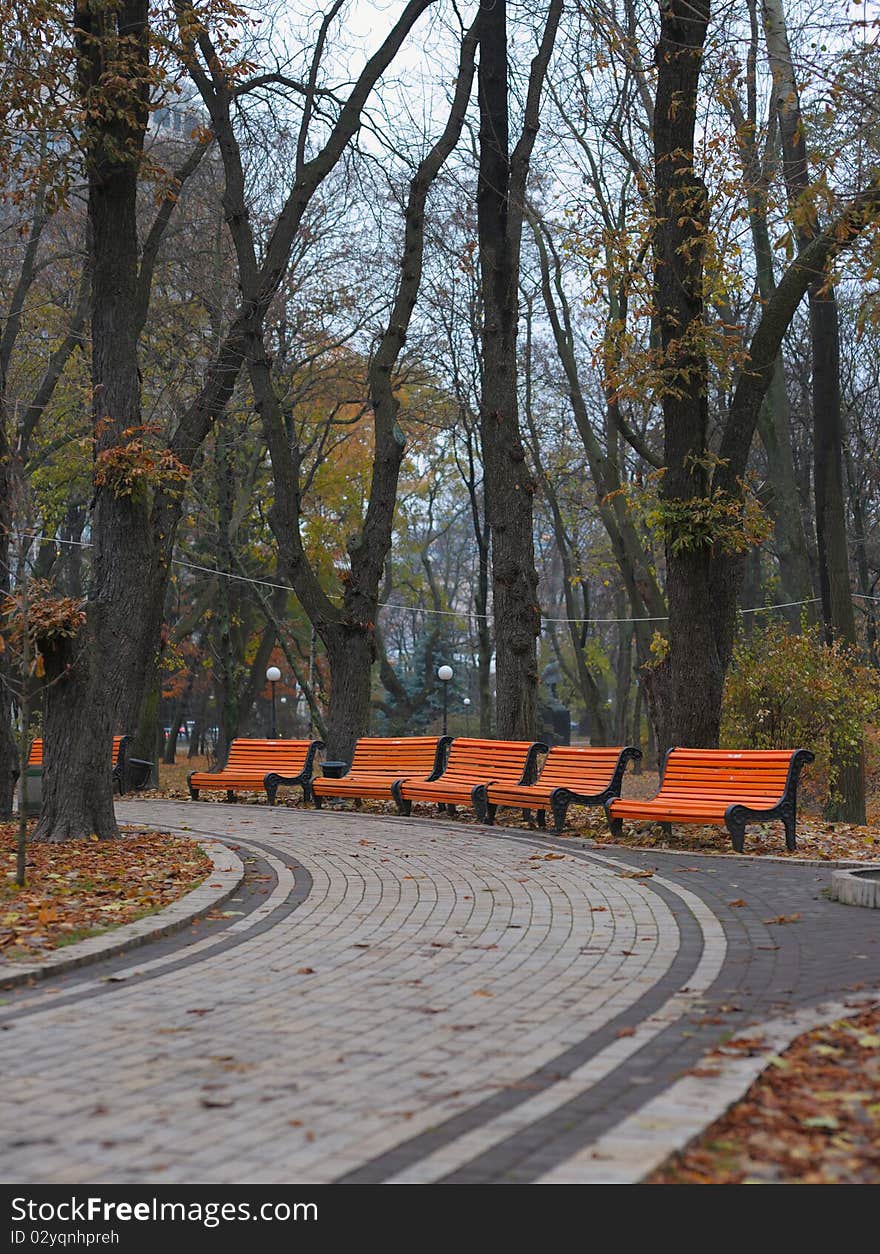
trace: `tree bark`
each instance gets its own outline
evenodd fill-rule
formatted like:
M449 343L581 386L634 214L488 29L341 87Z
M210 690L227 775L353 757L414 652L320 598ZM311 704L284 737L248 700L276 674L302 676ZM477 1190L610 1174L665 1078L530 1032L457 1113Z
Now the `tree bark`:
M18 751L12 732L12 707L8 657L5 649L0 655L0 820L11 816L15 777L18 771ZM8 437L7 416L5 404L5 377L0 372L0 605L10 591L10 546L12 482L11 450Z
M850 582L843 469L844 425L841 405L839 319L836 296L828 275L821 272L810 286L809 299L812 364L812 392L814 439L814 489L821 606L827 644L839 639L853 645L858 643ZM808 201L810 182L805 130L782 0L764 0L764 25L782 146L784 173L792 225L801 249L814 241L818 233L816 210ZM866 822L864 742L856 749L831 740L832 773L837 779L826 809L826 818L862 824Z
M540 629L533 533L533 502L535 487L527 465L520 432L517 391L518 280L525 192L531 153L538 128L541 92L561 13L560 0L551 0L541 44L531 67L523 130L512 155L509 146L509 87L506 0L498 0L481 8L479 87L480 124L477 214L483 317L481 423L486 511L491 537L496 664L496 725L499 738L527 740L535 735L538 674L536 644Z
M232 741L237 734L239 724L237 651L233 624L235 591L229 578L219 578L214 618L216 665L214 675L218 707L218 758L225 761ZM216 430L215 455L215 477L218 511L218 563L221 570L232 571L231 529L234 494L234 478L229 434L221 421Z
M136 217L138 178L148 117L148 8L146 0L123 0L122 4L80 0L76 9L79 94L89 120L85 128L92 291L92 366L94 445L99 467L104 454L106 476L96 475L92 511L92 584L81 639L48 649L46 694L43 807L33 839L55 841L97 834L102 839L117 836L110 767L112 738L124 693L133 674L143 668L150 651L144 635L148 606L142 574L153 562L147 489L122 477L126 461L116 462L118 452L141 426L137 312L138 238Z
M758 431L766 454L769 480L772 487L766 506L773 520L781 602L807 602L803 605L793 604L783 613L793 627L797 627L804 612L809 622L815 620L812 574L801 499L795 472L791 433L791 416L781 353L776 361L769 389L758 415ZM731 102L737 141L747 180L747 196L758 289L763 300L769 300L776 287L772 246L768 222L767 192L769 176L757 147L758 116L757 66L760 34L756 0L748 0L750 34L746 72L746 107L745 114L735 96ZM772 109L767 144L769 151L778 122Z
M738 499L759 414L786 331L804 295L837 254L853 242L880 211L880 177L876 173L829 224L799 251L763 308L734 391L716 457L706 461L705 354L700 345L702 244L705 237L705 194L692 169L692 148L701 52L708 12L680 1L664 9L657 55L658 73L655 145L657 216L654 232L657 319L661 329L668 385L663 398L666 454L665 502L681 507L716 490ZM667 572L670 620L669 657L647 672L647 694L660 750L673 743L709 746L716 745L721 712L721 687L732 649L741 562L730 550L714 554L707 543L675 554L667 544Z

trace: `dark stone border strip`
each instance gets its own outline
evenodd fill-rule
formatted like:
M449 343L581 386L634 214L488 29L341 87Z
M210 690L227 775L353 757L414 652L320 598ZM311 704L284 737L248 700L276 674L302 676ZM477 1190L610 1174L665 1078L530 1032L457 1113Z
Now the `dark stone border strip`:
M597 1151L590 1164L568 1166L571 1156L561 1163L560 1180L545 1171L543 1183L638 1183L698 1139L742 1097L774 1057L784 1052L797 1038L835 1020L853 1016L879 1001L879 989L852 995L847 1001L825 1002L804 1007L791 1014L750 1027L731 1040L728 1049L716 1050L698 1060L697 1074L686 1074L635 1111L635 1118L621 1120L596 1142ZM758 1053L739 1053L734 1049L738 1039L762 1041Z
M239 935L235 935L188 956L185 951L192 943L192 938L183 936L180 931L156 941L149 954L149 960L184 951L181 957L154 970L133 971L130 977L122 974L130 965L130 954L95 962L90 968L87 988L73 982L67 993L53 996L51 1002L16 1009L16 990L21 1000L22 989L15 990L4 1013L0 1013L0 1025L9 1026L9 1021L41 1012L48 1007L64 1006L92 997L108 995L122 987L131 987L192 965L206 958L225 953L242 943L269 930L300 906L310 895L313 885L311 874L300 862L269 845L268 850L295 874L295 886L285 901L261 922ZM256 865L247 866L250 860L245 853L245 865L243 910L237 917L210 921L211 927L220 936L264 903L267 872L274 876L270 863L258 855ZM249 836L245 839L225 837L233 847L264 847L264 843ZM52 988L72 982L61 976ZM204 924L206 919L194 919L195 925ZM94 979L104 982L95 988Z
M563 1079L616 1039L621 1030L634 1028L656 1011L676 992L686 985L702 956L701 930L696 920L678 896L659 885L648 884L670 908L680 931L679 950L669 967L649 992L582 1040L536 1070L518 1080L515 1087L503 1089L434 1128L418 1135L338 1178L334 1183L356 1184L381 1183L465 1134L526 1102ZM546 1140L544 1125L555 1118L552 1114L510 1137L474 1160L473 1171L470 1164L444 1178L444 1182L486 1181L486 1172L476 1165L488 1159L494 1162L509 1144L530 1147L536 1138ZM612 1078L632 1065L629 1060L610 1073L597 1088L603 1091ZM567 847L565 852L598 867L594 860ZM517 837L529 846L535 842L527 836ZM649 1042L643 1049L648 1050L654 1042Z
M728 944L724 966L704 999L717 1004L716 1012L702 1016L693 1014L664 1030L603 1081L444 1176L441 1183L532 1183L586 1148L664 1092L715 1047L728 1024L743 1022L742 1011L757 1012L785 994L799 995L800 1004L810 1004L809 978L814 969L809 956L801 953L801 939L796 931L785 932L778 946L766 946L766 927L744 912L745 918L722 899L729 895L730 879L724 875L717 887L724 890L716 901L714 883L698 876L687 886L709 907L724 929ZM800 863L790 883L775 887L805 898L813 892L809 880L813 865ZM662 864L664 851L631 851L628 858L616 849L603 855L625 864L641 866L652 856ZM756 860L747 860L737 868L737 874L756 881ZM565 841L554 844L589 862L589 855L575 853ZM660 874L675 876L677 868L660 865ZM718 1012L729 1004L729 1014ZM663 886L651 882L658 893ZM807 989L799 990L806 977ZM774 890L764 887L771 898Z
M225 903L238 891L245 877L245 868L237 854L218 838L196 841L212 860L213 865L203 881L183 896L154 913L73 944L68 948L50 952L37 962L0 964L0 988L9 989L98 963L108 958L131 951L154 940L173 935ZM224 860L233 864L225 868L219 864ZM211 885L210 880L221 880L221 884Z

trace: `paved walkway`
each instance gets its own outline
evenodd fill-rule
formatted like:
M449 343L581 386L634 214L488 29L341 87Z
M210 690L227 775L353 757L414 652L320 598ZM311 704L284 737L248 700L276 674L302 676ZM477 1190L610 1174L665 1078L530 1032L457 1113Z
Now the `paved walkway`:
M237 848L248 869L243 889L210 920L138 952L7 994L0 1011L0 1175L9 1182L252 1183L595 1180L603 1178L604 1146L663 1096L708 1049L746 1026L848 991L880 985L880 914L827 900L828 867L626 851L600 854L577 841L421 819L177 802L129 802L119 808L123 820L217 837Z

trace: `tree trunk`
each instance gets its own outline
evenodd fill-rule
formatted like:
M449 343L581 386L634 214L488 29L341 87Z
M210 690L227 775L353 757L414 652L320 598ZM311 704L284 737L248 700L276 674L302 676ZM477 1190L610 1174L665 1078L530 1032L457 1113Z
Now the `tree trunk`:
M125 0L117 6L102 0L80 1L76 9L79 89L89 120L85 128L92 283L92 383L96 470L92 514L92 579L85 627L77 641L52 650L55 682L45 693L45 756L43 807L33 839L55 841L94 835L104 838L118 837L112 795L111 744L124 692L151 655L144 631L149 618L144 573L152 564L148 491L130 476L131 460L125 450L141 427L140 382L137 360L138 324L138 237L136 217L138 176L148 115L148 8L146 0ZM58 667L62 657L75 671L62 681Z
M626 743L626 735L629 724L630 697L632 682L633 659L632 654L633 634L632 625L621 621L618 625L618 644L615 661L615 677L616 683L613 738L613 743L621 745ZM621 618L623 614L622 597L615 597L615 611Z
M477 585L474 604L477 615L477 667L479 718L479 733L482 738L490 738L492 734L492 721L493 707L491 682L492 634L488 616L489 569L488 556L485 546L480 545L478 556L479 566Z
M214 673L219 713L218 758L225 761L232 741L238 733L239 717L236 652L233 627L235 589L229 579L219 578L214 614L216 667ZM234 494L233 470L229 436L222 421L216 428L215 475L218 505L218 563L221 570L232 571L231 528Z
M849 573L843 469L844 422L841 409L839 323L836 297L827 275L821 273L810 286L809 297L812 362L812 393L814 440L814 486L821 608L827 644L839 638L853 645L858 644ZM790 214L801 249L812 242L818 234L818 220L807 198L810 180L805 131L782 0L764 0L764 23L782 145L783 165ZM826 818L864 824L866 819L864 747L831 742L832 773L837 782L826 808Z
M162 757L163 765L175 765L179 729L185 716L195 679L195 670L191 668L188 674L185 687L173 708L170 725L170 731L164 746Z
M813 362L814 488L823 620L828 644L839 638L853 645L858 644L850 579L842 460L844 429L840 392L839 319L834 291L814 288L810 295L810 316ZM866 824L865 742L861 736L856 746L831 740L831 764L833 786L824 810L827 820Z
M480 125L477 212L483 314L481 428L487 520L490 528L496 663L496 725L499 738L527 740L535 735L538 674L536 644L540 626L533 538L533 498L535 487L528 470L519 429L516 355L520 242L525 185L531 142L523 148L514 186L509 143L508 54L505 0L481 9L479 84ZM532 101L534 114L526 119L537 130L537 99ZM534 65L530 85L530 99L535 78Z
M710 747L718 743L725 660L720 650L713 610L713 558L709 546L682 535L689 509L708 495L707 435L708 429L708 377L706 353L700 339L703 319L703 242L708 226L707 192L694 170L694 136L700 71L709 13L708 0L675 0L661 8L660 37L655 56L658 71L654 125L655 221L653 240L656 318L661 340L667 383L662 392L666 469L662 493L671 516L685 521L666 526L667 595L669 622L669 655L645 675L661 754L670 744Z
M369 729L373 644L372 635L357 624L342 624L327 633L324 637L331 673L331 688L327 722L327 757L351 762L356 740L367 733Z
M0 653L0 820L11 816L15 777L18 770L17 760L18 756L17 747L12 732L12 706L9 682L9 667L7 650ZM10 591L10 546L12 475L6 411L4 402L5 380L0 376L0 604Z
M878 636L876 603L873 599L876 585L870 580L866 530L867 524L859 483L848 442L844 446L847 487L855 537L856 565L859 589L864 601L866 643L870 662L875 668L880 666L880 657L878 653Z
M643 687L639 682L636 686L632 723L632 731L625 743L641 750L642 725ZM637 758L633 764L633 772L637 775L642 774L644 767L643 758Z
M804 613L809 623L817 619L815 607L812 603L813 587L808 545L803 521L802 504L795 474L791 434L791 419L782 361L778 358L767 397L759 412L758 430L767 458L768 476L772 486L772 496L767 506L774 523L774 535L780 582L780 602L793 602L782 614L796 630Z
M266 672L276 641L276 632L271 623L266 623L253 661L241 686L238 698L238 728L246 727L250 719L257 699L266 684ZM276 601L279 595L276 589L275 595ZM279 596L284 597L283 591Z
M776 361L769 389L758 416L758 430L767 456L768 476L773 491L766 505L773 520L780 581L780 602L808 602L804 605L793 604L782 613L796 629L804 612L809 622L816 620L808 543L794 465L791 432L791 417L781 354ZM770 176L765 169L757 146L758 126L758 105L757 72L760 32L756 0L748 0L750 35L746 74L747 106L744 114L735 96L732 101L737 140L747 179L747 197L758 288L763 301L769 300L776 288L772 245L768 223L767 189ZM772 111L769 121L771 132L777 121Z
M111 777L112 707L109 699L102 705L96 705L88 722L78 717L102 680L94 671L100 666L99 655L89 649L89 657L76 656L84 641L62 640L54 646L42 645L47 682L43 731L44 745L41 815L32 839L57 842L72 839L84 839L94 835L104 838L117 834ZM97 787L76 786L76 781L95 780Z
M485 478L483 484L482 508L477 483L474 430L469 418L466 422L467 471L462 473L468 493L475 541L477 549L477 575L474 593L474 610L476 617L477 673L479 732L481 738L490 738L492 733L492 711L491 664L493 645L489 614L490 553L485 507Z

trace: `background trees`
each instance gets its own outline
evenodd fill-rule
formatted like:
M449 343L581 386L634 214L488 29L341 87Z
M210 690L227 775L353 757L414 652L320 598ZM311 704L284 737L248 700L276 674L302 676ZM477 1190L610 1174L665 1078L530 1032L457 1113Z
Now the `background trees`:
M114 729L137 735L139 756L159 758L165 725L196 724L192 739L220 754L234 734L265 731L264 667L271 658L285 672L288 734L317 728L341 757L364 730L417 731L438 719L437 665L453 664L452 726L506 737L534 735L541 706L561 702L593 742L714 743L725 725L725 682L738 639L760 654L767 624L782 619L789 634L819 620L829 649L845 641L877 666L878 533L876 327L877 100L873 32L861 27L859 56L846 55L846 12L829 13L823 48L796 6L746 1L721 19L700 5L476 6L461 12L439 0L401 2L383 31L360 37L361 5L336 0L308 21L255 25L231 4L89 5L75 16L36 0L5 11L11 57L0 145L0 594L14 594L26 570L86 604L85 630L43 642L30 683L49 744L42 836L114 831L103 749ZM863 761L851 719L832 759L835 817L864 818ZM0 803L8 809L13 775L11 724L19 709L9 682L0 686Z

